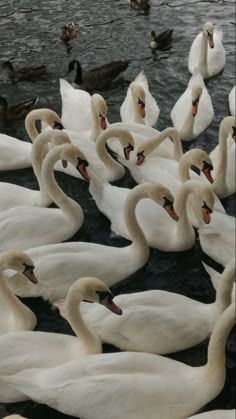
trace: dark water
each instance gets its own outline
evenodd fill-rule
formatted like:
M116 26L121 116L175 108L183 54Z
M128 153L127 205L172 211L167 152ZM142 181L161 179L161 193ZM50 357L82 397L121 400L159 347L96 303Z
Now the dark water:
M99 64L118 59L130 59L130 66L123 76L108 89L101 92L108 104L108 118L111 123L119 120L119 107L125 96L128 85L143 67L150 85L150 89L159 104L161 111L157 126L161 130L171 125L169 114L176 101L185 88L190 77L187 67L187 60L190 47L203 22L209 20L220 25L224 33L224 46L226 50L226 66L223 72L213 79L206 82L215 110L215 117L210 127L194 142L187 147L201 147L208 151L212 150L218 141L218 129L221 119L228 114L228 95L235 82L235 18L234 1L151 1L150 13L132 10L129 6L127 0L100 0L36 1L22 0L9 2L2 0L0 4L1 48L1 61L12 60L17 67L28 65L47 64L49 73L46 81L22 82L15 85L10 84L4 72L0 72L0 94L8 98L10 104L39 95L38 107L48 107L60 113L61 107L59 88L59 78L65 76L69 59L78 58L85 70ZM154 288L177 292L206 303L214 302L215 292L210 281L201 264L201 258L221 271L222 267L217 265L203 254L197 240L194 248L187 252L179 253L165 253L152 249L149 263L140 271L113 287L114 294L145 290ZM88 184L79 180L57 172L57 179L67 193L79 201L85 212L85 224L72 240L92 241L115 246L124 246L128 241L111 237L108 220L99 213L88 192ZM235 329L229 337L226 350L227 359L226 363L227 375L224 389L218 397L202 410L223 409L236 408L235 393L236 388ZM67 323L41 299L23 299L34 310L38 318L37 330L73 333ZM66 416L47 407L29 401L24 403L0 405L0 418L11 413L19 413L30 419L48 418L52 419L66 418ZM167 28L174 28L173 47L167 52L157 52L153 55L149 48L149 32L153 29L159 32ZM171 356L192 366L203 365L206 361L207 341L196 347ZM38 188L31 169L0 173L0 181L8 181L34 188ZM70 52L57 36L61 27L72 19L80 31L79 37L71 42ZM27 140L23 120L12 123L0 123L0 132ZM224 201L225 208L229 214L235 215L235 196ZM125 178L115 184L132 188L135 184L127 172ZM116 350L107 346L105 350Z

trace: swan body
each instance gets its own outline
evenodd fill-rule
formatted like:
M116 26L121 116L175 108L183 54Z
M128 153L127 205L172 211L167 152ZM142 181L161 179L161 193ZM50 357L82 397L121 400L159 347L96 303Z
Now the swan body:
M202 31L195 39L190 49L188 61L188 68L190 73L194 74L194 68L198 67L202 74L204 79L215 76L217 74L222 71L225 65L225 50L222 43L223 35L221 29L215 28L211 22L206 22L203 26Z
M202 263L203 265L208 274L209 274L211 282L217 292L218 287L219 288L221 280L222 280L222 274L218 272L214 269L203 262ZM231 298L232 302L235 301L236 297L236 294L235 283L234 283L232 291Z
M213 212L210 225L201 225L199 229L199 233L200 243L203 250L206 254L219 263L224 267L235 255L235 217L224 214L217 212Z
M202 413L190 417L187 419L234 419L236 414L236 410L234 409L231 410L218 410L210 411Z
M41 179L41 174L42 164L43 158L46 152L45 149L46 145L51 142L57 145L65 143L71 143L69 138L63 131L52 130L39 134L34 141L31 151L33 169L35 174L38 181L40 190L32 190L28 188L13 184L4 182L0 182L0 193L1 197L0 206L0 211L4 211L11 208L21 205L45 207L49 206L52 202L51 198L48 195Z
M17 374L9 376L2 376L1 379L36 402L46 404L66 414L77 417L93 419L111 419L112 412L112 419L128 418L133 419L182 419L192 415L197 412L220 393L224 385L226 376L225 359L225 348L228 336L235 323L235 304L231 304L223 313L218 320L211 335L208 350L208 360L205 365L198 367L192 367L183 363L158 355L144 353L126 352L93 355L49 369L37 369L25 370Z
M179 162L170 159L166 159L160 156L149 157L155 147L158 147L164 141L166 137L171 136L173 140L176 144L176 148L180 148L182 151L179 132L173 128L165 128L158 136L144 142L137 148L137 160L135 165L127 163L127 165L133 177L137 183L153 180L158 180L168 188L175 197L179 187L187 180L192 179L202 180L203 181L213 183L211 172L213 168L211 160L206 152L200 149L193 149L183 154ZM187 203L188 207L188 214L192 224L196 227L198 226L198 221L192 207L194 204L192 199L190 198ZM214 210L215 210L225 213L225 210L218 197L215 194L215 201ZM195 166L201 171L204 176L202 177L198 176L193 170L190 170L191 165Z
M199 219L203 218L207 224L210 220L209 216L214 206L214 195L210 187L206 184L200 181L194 180L190 180L181 185L176 194L175 205L176 212L179 217L178 223L175 224L160 207L155 206L151 201L145 200L141 202L137 208L137 219L143 230L150 247L158 248L163 251L181 251L189 249L195 244L195 233L188 219L186 208L186 202L189 194L196 193L196 201L195 210ZM111 230L115 233L129 240L131 239L130 235L124 222L123 213L124 203L126 198L129 193L128 189L110 185L108 182L100 182L93 177L90 182L89 190L93 197L99 209L111 222ZM204 200L206 204L206 208L203 202ZM178 219L174 216L175 221Z
M69 290L66 299L66 310L68 320L76 336L62 334L43 332L21 332L9 333L0 337L0 346L1 350L0 363L1 374L5 374L10 375L27 368L37 367L41 367L45 368L62 364L70 360L74 360L84 355L93 354L102 352L102 346L98 336L87 327L79 311L79 306L82 299L106 305L107 308L118 315L122 315L122 310L113 303L111 292L101 280L93 277L84 277L76 281ZM0 376L0 398L1 402L12 402L21 401L26 399L21 393L4 384Z
M32 261L29 256L22 252L12 251L7 251L0 254L0 335L14 331L33 330L37 322L36 317L33 312L18 299L13 293L9 287L3 271L10 268L17 271L19 275L24 276L33 283L37 283L37 279L34 274L34 266Z
M9 285L16 294L22 296L41 296L45 299L53 301L64 298L70 284L74 282L75 278L86 275L99 275L108 286L111 286L135 272L145 265L149 257L150 250L145 237L136 219L136 207L140 200L155 200L154 205L165 205L165 198L168 199L169 210L173 200L172 196L166 188L159 184L148 183L137 186L128 193L124 207L124 218L127 228L130 232L132 244L120 248L87 242L78 242L62 243L57 245L41 246L36 248L28 249L27 253L34 261L39 282L36 291L24 281L23 285L21 278L8 271L8 281Z
M82 90L76 89L64 79L60 79L60 90L62 102L62 114L61 118L63 126L67 129L79 133L79 139L96 141L97 136L106 128L107 124L106 116L107 114L107 106L105 101L101 95L97 94L91 95L87 92Z
M32 163L31 158L31 154L32 144L25 141L22 141L4 134L0 134L0 171L19 169L31 167ZM32 111L26 116L25 123L26 130L32 142L37 137L38 133L36 129L35 122L43 119L50 127L59 129L61 122L57 114L47 109L37 109Z
M230 112L232 116L236 116L236 109L235 111L236 107L235 103L236 101L236 86L234 86L231 90L229 94L229 95L228 99Z
M60 160L67 160L80 170L88 180L88 175L86 171L87 162L79 149L71 144L64 144L49 151L43 162L42 172L42 180L48 194L51 198L60 208L45 208L20 206L4 211L0 214L0 227L1 239L0 250L5 250L13 248L21 250L39 245L59 242L68 239L82 226L84 218L82 209L78 203L67 197L57 184L55 180L53 168L56 161ZM22 219L22 212L24 216Z
M213 191L217 194L219 198L223 199L231 195L235 192L236 188L236 174L235 170L236 150L236 118L232 116L228 116L223 119L220 124L219 135L219 144L215 148L210 154L211 159L214 167L213 174L215 181L213 185Z
M235 277L235 258L225 268L221 282L219 286L215 302L211 304L205 304L194 300L182 295L166 291L158 290L151 290L143 292L124 294L116 296L114 300L123 310L123 314L121 318L110 315L106 310L99 306L95 306L84 302L82 306L82 310L84 317L92 330L96 331L102 342L109 343L123 350L130 351L136 351L160 354L172 353L183 350L198 344L210 336L216 322L222 313L231 303L231 293ZM65 316L62 302L59 306L62 315Z
M155 125L158 119L160 111L159 107L156 101L150 92L148 82L145 74L143 69L136 77L132 83L131 82L127 91L126 96L121 106L120 110L121 122L134 122L151 126Z
M199 70L195 69L186 89L175 104L170 114L174 127L179 131L181 139L184 141L192 141L204 131L212 121L214 116L214 111L211 98L205 86L202 75Z

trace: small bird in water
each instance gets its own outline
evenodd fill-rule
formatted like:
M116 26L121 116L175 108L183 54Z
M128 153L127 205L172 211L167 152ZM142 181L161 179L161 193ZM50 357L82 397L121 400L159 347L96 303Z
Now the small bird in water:
M128 0L130 4L131 7L137 10L144 10L146 11L150 9L150 0Z
M37 103L39 99L38 97L21 102L13 106L9 107L7 101L4 97L0 96L0 120L10 121L18 119L24 118L28 113Z
M76 70L76 74L73 85L76 88L84 89L85 90L90 91L94 89L101 89L105 87L118 76L128 68L129 61L125 60L119 60L110 62L100 66L95 67L87 72L83 73L81 66L78 60L73 60L69 62L67 75L75 69Z
M4 61L0 66L0 68L7 69L9 79L13 82L28 80L26 81L32 81L37 79L44 75L46 71L46 65L42 65L34 67L24 67L17 70L15 70L13 64L9 61Z
M167 49L170 45L172 41L172 39L173 29L167 29L159 34L158 36L153 29L151 32L151 36L150 45L151 49L158 49L162 50L163 49Z
M76 38L78 34L78 30L75 28L75 24L73 22L69 22L69 23L61 28L62 29L60 34L59 35L60 39L66 44L72 39Z

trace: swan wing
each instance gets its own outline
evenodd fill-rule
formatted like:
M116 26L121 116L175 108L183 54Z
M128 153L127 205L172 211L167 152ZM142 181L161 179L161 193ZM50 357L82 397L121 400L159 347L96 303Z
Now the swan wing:
M18 139L4 134L0 134L0 171L15 169L27 168L32 166L31 158L31 154L32 144L28 142L19 140Z
M235 111L236 105L235 106L236 98L236 86L234 86L231 90L229 94L228 100L229 102L229 107L231 115L234 116L236 115L236 109Z

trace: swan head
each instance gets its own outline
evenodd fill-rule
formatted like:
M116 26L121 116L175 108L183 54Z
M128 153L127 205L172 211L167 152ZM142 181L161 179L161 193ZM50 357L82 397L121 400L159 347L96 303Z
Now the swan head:
M199 102L200 98L202 94L203 90L202 86L198 85L194 85L192 88L191 92L192 96L192 115L195 116L197 115Z
M61 147L60 157L64 162L64 160L71 163L78 170L85 180L90 180L90 177L88 173L86 168L87 168L89 164L81 150L77 147L72 144L66 144L62 146Z
M214 43L213 36L214 26L212 22L208 21L203 26L203 31L206 36L207 36L208 42L210 48L214 48Z
M209 224L211 220L211 214L213 211L215 200L214 194L210 186L201 182L201 186L197 180L198 184L196 194L197 194L199 198L201 203L201 207L202 217L205 224Z
M38 281L34 273L34 269L35 269L32 259L25 253L20 251L15 250L12 250L1 253L0 258L3 262L3 269L11 269L16 271L21 274L22 274L33 283L36 284Z
M183 154L180 161L179 166L179 170L180 174L182 170L186 164L188 170L190 166L190 165L194 166L201 170L210 183L213 183L214 181L211 174L213 167L212 161L208 154L207 154L204 150L200 149L195 148L197 149L192 149ZM181 174L180 176L180 177L183 182Z
M233 140L236 142L236 117L232 116L226 116L221 122L220 126L220 130L224 131L226 138L229 133L231 135Z
M106 120L107 114L107 105L104 99L101 95L97 94L93 94L91 100L92 107L94 108L98 117L99 123L101 129L104 130L107 128L107 124Z
M77 294L83 300L88 302L92 302L104 305L108 309L114 313L118 315L122 315L122 310L114 303L112 294L108 287L99 279L94 277L84 277L78 279L71 287L69 291L70 297L71 300L71 294L76 298Z
M35 109L28 113L25 119L25 125L27 130L27 126L31 124L31 121L35 121L39 120L44 122L44 129L48 126L53 129L58 130L63 130L64 128L62 124L61 120L57 113L47 108L44 108L40 109Z
M149 183L144 183L138 186L142 187L142 186L147 189L147 194L149 198L156 202L166 210L170 217L176 221L180 220L179 219L179 218L175 211L174 206L174 198L172 194L169 190L169 189L164 186L161 184L156 182L152 184L151 182Z
M139 83L134 81L130 85L131 91L136 103L137 103L137 108L139 113L142 118L145 118L146 114L145 109L145 92L143 88Z

